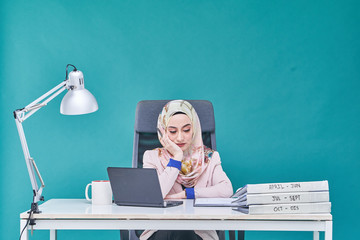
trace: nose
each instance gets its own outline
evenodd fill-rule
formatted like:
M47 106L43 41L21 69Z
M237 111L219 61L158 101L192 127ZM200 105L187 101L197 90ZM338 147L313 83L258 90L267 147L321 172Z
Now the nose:
M183 134L181 132L180 130L177 136L177 142L181 143L183 140Z

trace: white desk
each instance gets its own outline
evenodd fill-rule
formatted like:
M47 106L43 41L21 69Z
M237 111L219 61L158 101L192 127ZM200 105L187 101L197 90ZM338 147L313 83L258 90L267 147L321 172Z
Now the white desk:
M125 207L116 205L102 206L93 206L87 201L83 199L52 199L47 201L39 206L41 214L33 214L36 220L36 224L33 230L50 230L50 240L56 240L56 230L73 230L88 229L95 230L105 229L109 230L130 229L151 229L174 230L234 230L257 231L313 231L313 240L318 240L320 231L325 231L325 240L332 240L332 214L326 214L267 215L249 215L234 211L226 207L193 207L193 200L185 200L183 205L175 207L166 208ZM26 224L28 216L27 212L20 213L20 232ZM28 231L23 232L22 240L28 239Z

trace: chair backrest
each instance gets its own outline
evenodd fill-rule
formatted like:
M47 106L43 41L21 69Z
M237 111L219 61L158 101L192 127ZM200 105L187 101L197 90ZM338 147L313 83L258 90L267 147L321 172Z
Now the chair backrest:
M161 147L157 134L157 123L158 117L162 109L169 100L146 100L138 102L135 116L134 139L132 168L143 168L143 155L145 151ZM202 136L204 145L213 149L216 150L215 125L214 109L212 103L206 100L187 100L194 108L199 116L202 132ZM131 240L138 239L143 231L141 230L131 230L129 234ZM225 240L225 231L217 231L220 240ZM233 231L229 231L233 234L230 236L230 240L236 239Z
M143 164L143 155L145 151L161 147L157 134L157 123L158 117L164 105L171 100L146 100L144 101L140 101L137 105L135 117L134 138L132 167L137 168L142 168ZM190 102L196 111L199 117L202 130L202 134L204 145L213 149L216 150L215 127L214 109L212 103L206 100L186 100Z

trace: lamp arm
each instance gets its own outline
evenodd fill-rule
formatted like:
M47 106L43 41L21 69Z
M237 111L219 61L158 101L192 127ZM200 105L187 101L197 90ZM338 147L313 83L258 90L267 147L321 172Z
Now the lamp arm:
M58 95L67 88L67 86L68 80L65 80L43 95L23 108L22 109L18 109L14 111L14 118L18 118L21 122L25 121L25 120L37 111L42 107L44 106ZM45 100L42 102L40 101Z
M33 114L40 109L66 89L67 79L60 84L55 87L31 103L25 107L14 111L14 116L22 147L23 152L33 191L34 196L33 200L32 207L35 213L39 212L37 202L43 200L42 191L45 186L42 178L33 158L30 155L22 124L23 120L24 121ZM41 187L39 189L37 182L34 170L35 169L37 175L41 183Z
M27 167L33 191L34 197L33 202L36 203L41 200L41 195L44 185L43 185L39 188L37 183L36 178L34 171L33 162L32 162L25 136L22 124L18 119L15 119L16 124L20 139Z

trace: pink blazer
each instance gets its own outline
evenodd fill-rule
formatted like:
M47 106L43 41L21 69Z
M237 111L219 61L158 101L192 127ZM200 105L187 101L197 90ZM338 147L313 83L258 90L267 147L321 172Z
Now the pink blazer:
M211 157L209 165L205 171L203 172L194 188L195 197L203 198L210 197L208 198L220 197L225 198L229 197L233 194L233 190L231 182L222 168L219 153L215 151ZM178 168L170 167L163 167L158 156L158 149L153 150L149 150L144 153L143 162L143 168L156 168L159 178L162 194L164 198L169 194L174 194L183 191L181 184L175 182L179 172ZM201 231L196 230L194 232L204 239L219 239L215 231ZM147 230L141 235L140 239L143 240L148 239L156 230Z

